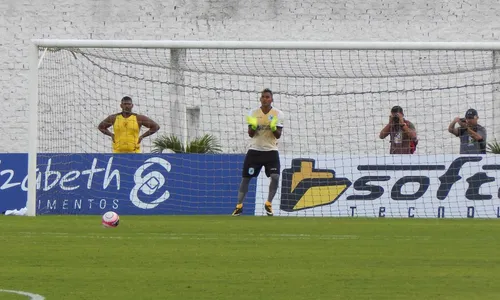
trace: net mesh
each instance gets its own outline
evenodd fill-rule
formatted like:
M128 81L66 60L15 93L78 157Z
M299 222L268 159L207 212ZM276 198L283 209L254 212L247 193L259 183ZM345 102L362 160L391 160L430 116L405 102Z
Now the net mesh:
M489 141L494 140L494 130L498 125L495 117L500 107L496 102L499 80L496 53L492 51L384 50L272 50L238 49L177 49L68 48L64 49L48 49L39 70L39 141L38 152L70 157L70 154L111 153L110 138L100 133L96 127L106 116L119 112L120 99L127 95L134 100L134 111L149 117L162 126L159 133L142 141L142 153L151 153L154 139L163 135L177 135L183 142L211 133L220 143L224 154L241 154L246 152L248 141L244 116L248 110L259 107L259 91L267 87L274 91L274 106L283 111L286 117L284 133L279 142L282 167L289 168L293 158L304 157L316 158L318 167L332 168L337 165L336 173L355 182L358 175L353 173L363 158L378 157L377 163L394 163L394 157L389 155L389 139L379 140L379 132L388 122L391 106L398 105L403 107L406 118L416 125L419 142L416 153L407 164L442 163L447 167L459 153L459 139L447 132L448 124L457 116L463 117L466 110L472 107L478 110L481 124L488 129ZM331 204L312 209L310 215L350 215L353 205L347 204L332 211ZM493 201L481 203L490 215L495 210L498 193L494 182L480 192L493 195ZM466 186L449 202L457 215L464 216L460 209ZM436 206L424 204L421 216L436 216ZM380 211L381 203L371 202L365 205L374 211L361 214L372 215ZM259 192L265 199L267 192L267 183ZM231 176L239 178L242 171L236 170ZM391 180L384 189L391 190ZM432 183L428 193L434 192ZM435 173L435 179L442 175Z

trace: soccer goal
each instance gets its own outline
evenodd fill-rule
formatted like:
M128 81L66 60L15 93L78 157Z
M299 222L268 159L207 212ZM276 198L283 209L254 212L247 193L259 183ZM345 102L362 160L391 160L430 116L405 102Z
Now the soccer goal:
M500 160L495 153L460 154L462 139L448 132L449 125L456 117L463 118L470 107L477 111L478 121L487 131L486 143L493 143L500 125L499 58L500 43L398 42L305 42L193 41L34 40L30 56L29 121L28 214L96 214L111 210L126 214L230 214L235 204L243 161L249 140L245 115L249 110L260 106L260 91L269 87L274 93L274 105L285 113L284 133L279 141L281 168L280 188L272 204L276 216L476 218L500 218ZM108 116L121 113L121 99L125 96L132 97L134 113L146 116L160 125L160 131L141 140L139 153L113 153L111 138L97 130L98 124ZM401 106L403 117L414 125L418 143L413 154L390 154L391 135L381 140L380 133L391 120L393 106ZM268 180L263 170L250 187L245 204L246 214L264 215L263 204L267 198Z

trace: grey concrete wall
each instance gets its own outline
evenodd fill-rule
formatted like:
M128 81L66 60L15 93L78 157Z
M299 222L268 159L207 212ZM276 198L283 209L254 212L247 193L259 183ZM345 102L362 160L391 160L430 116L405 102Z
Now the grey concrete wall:
M0 31L2 38L0 42L0 81L3 108L0 112L4 125L0 128L0 152L25 152L27 147L27 98L28 46L32 38L86 39L254 40L423 41L496 41L500 35L498 18L500 3L496 1L413 1L409 0L393 1L330 1L326 0L308 1L195 1L131 1L127 0L83 1L64 0L52 1L21 1L4 0L0 5ZM282 83L270 80L269 86L277 92L277 106L286 111L292 129L285 133L282 143L287 152L317 151L324 152L386 153L388 143L376 140L376 134L385 121L388 109L395 101L408 107L407 117L416 121L423 142L419 153L457 152L457 141L446 134L446 125L453 116L461 114L470 106L476 106L492 137L495 132L493 100L494 86L472 87L462 91L455 89L442 94L437 90L435 94L423 93L408 100L402 95L387 97L357 98L354 107L348 95L341 101L346 107L356 108L347 111L348 115L341 115L340 106L333 104L336 120L327 124L318 122L305 128L294 122L299 101L315 104L319 99L287 96L288 90L293 89L301 81ZM147 85L122 86L117 79L107 79L105 84L92 84L84 87L74 86L83 90L91 87L109 90L98 95L109 98L81 104L73 103L75 110L85 108L83 112L89 112L84 119L79 119L80 114L66 114L75 121L70 126L71 133L64 133L64 127L56 129L46 126L45 147L50 147L46 140L60 136L81 136L85 144L93 144L83 151L107 151L107 140L97 132L92 132L100 118L118 109L118 101L122 94L129 94L138 100L137 111L155 116L164 123L163 132L168 133L168 113L162 113L161 102L140 102L140 97L168 95L167 91L133 92ZM235 152L244 151L244 139L240 138L235 142L228 142L232 137L231 122L236 122L234 137L244 130L243 118L239 118L240 110L259 104L251 93L235 94L222 88L222 94L217 92L195 95L197 88L190 91L192 105L201 98L216 106L224 106L222 101L242 101L218 115L237 117L228 119L203 120L212 124L209 129L220 136L227 151ZM239 83L237 89L259 91L267 83L254 79L253 84ZM55 102L51 107L45 107L41 110L47 114L46 124L51 124L51 114L65 114ZM59 139L52 149L62 152L68 143L68 139ZM345 120L355 120L358 124L362 119L369 120L366 126L354 127ZM332 102L328 99L322 99L323 106ZM63 90L62 94L71 95L73 91ZM317 129L317 135L306 136ZM71 147L68 151L78 151L77 147ZM196 84L201 84L200 78L196 78ZM150 149L147 141L144 149ZM326 82L322 86L332 86ZM476 75L481 78L489 75Z

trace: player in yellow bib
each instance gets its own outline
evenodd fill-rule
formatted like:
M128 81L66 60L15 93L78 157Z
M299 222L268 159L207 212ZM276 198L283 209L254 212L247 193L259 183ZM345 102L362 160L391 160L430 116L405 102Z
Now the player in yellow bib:
M144 138L157 132L160 128L158 124L146 116L132 113L133 103L131 98L127 96L122 98L120 107L122 108L122 112L115 114L109 116L99 124L98 128L102 133L111 137L113 144L113 153L141 153L140 146L141 142ZM143 126L150 129L140 136L140 129ZM113 128L113 133L108 128L112 126Z
M267 200L264 206L265 211L268 216L273 216L272 201L277 191L278 187L281 170L277 139L281 138L282 133L284 118L283 112L273 107L273 92L269 89L264 89L261 93L261 107L251 110L247 116L248 130L248 134L252 139L243 164L242 177L238 192L238 201L232 215L237 217L243 213L243 202L248 190L249 184L252 177L257 177L264 166L266 175L270 180L269 191Z

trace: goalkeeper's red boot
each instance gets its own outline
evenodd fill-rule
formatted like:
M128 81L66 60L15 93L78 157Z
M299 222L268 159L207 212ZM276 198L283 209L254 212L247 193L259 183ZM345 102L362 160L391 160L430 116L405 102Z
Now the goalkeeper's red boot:
M243 212L243 206L242 204L238 204L234 210L232 214L234 216L238 216L242 214Z
M268 201L266 201L265 205L265 209L267 216L273 216L274 214L273 215L272 203Z

